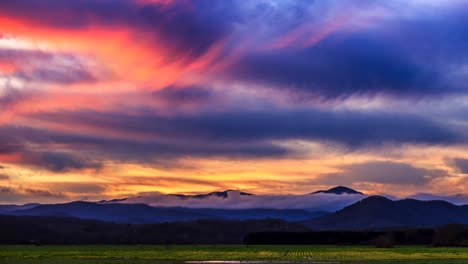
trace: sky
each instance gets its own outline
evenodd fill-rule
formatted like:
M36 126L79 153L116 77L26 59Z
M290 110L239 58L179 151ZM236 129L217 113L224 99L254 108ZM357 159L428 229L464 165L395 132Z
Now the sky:
M191 194L230 189L260 194L302 194L338 185L344 185L369 194L387 194L402 197L416 193L452 194L468 193L468 77L468 2L453 0L360 0L356 1L216 0L1 0L0 5L0 203L48 202L116 198L151 192Z

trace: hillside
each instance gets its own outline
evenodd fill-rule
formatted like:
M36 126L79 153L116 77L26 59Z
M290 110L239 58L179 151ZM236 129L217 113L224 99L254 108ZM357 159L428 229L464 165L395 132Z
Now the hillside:
M324 217L304 222L307 227L317 230L357 230L387 228L410 227L430 227L453 223L468 224L468 206L458 206L442 201L421 201L409 199L394 201L388 199L380 196L371 196L334 213Z
M215 209L193 208L169 207L154 207L143 204L106 204L87 202L73 202L64 204L39 205L31 209L4 212L4 214L23 216L48 216L71 217L104 221L118 223L144 224L155 223L181 221L191 221L203 219L226 220L270 219L281 219L287 221L302 221L324 216L328 212L312 212L300 209Z

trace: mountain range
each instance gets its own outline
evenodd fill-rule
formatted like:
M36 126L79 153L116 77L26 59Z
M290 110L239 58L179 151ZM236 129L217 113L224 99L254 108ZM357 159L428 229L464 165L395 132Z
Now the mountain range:
M309 211L321 211L334 212L365 198L367 196L360 192L342 186L338 186L329 190L319 191L313 193L301 195L256 195L235 190L229 190L221 192L214 192L206 194L193 195L173 194L164 194L156 192L143 194L138 196L114 200L106 200L98 202L101 204L146 204L155 207L177 207L205 209L207 208L214 209L255 209L259 208L268 209L297 209Z
M358 191L343 186L339 186L328 190L320 190L306 195L258 195L232 190L195 195L149 193L134 197L94 202L77 201L68 203L54 204L0 205L0 214L16 216L41 216L68 217L103 221L116 223L145 224L168 222L193 221L204 219L237 221L253 219L279 219L284 221L301 223L308 228L315 230L353 230L408 227L427 227L453 223L468 224L468 205L458 205L445 201L432 200L428 201L413 199L394 200L379 196L368 196Z
M27 209L4 212L4 214L20 216L46 216L69 217L97 220L118 223L144 224L165 222L184 221L191 221L205 219L228 220L267 219L283 219L281 220L296 222L323 216L328 212L314 212L298 209L265 209L261 208L255 209L221 209L199 208L167 207L154 207L144 204L107 204L87 202L72 202L64 204L42 205Z

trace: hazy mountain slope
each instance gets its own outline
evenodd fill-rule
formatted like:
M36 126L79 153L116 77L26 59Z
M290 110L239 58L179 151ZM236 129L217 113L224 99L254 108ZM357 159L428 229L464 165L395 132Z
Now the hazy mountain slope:
M427 201L437 200L446 201L452 203L456 205L468 205L468 195L459 194L455 195L436 195L425 193L420 193L407 197L410 199L414 199L418 200Z
M311 219L323 216L327 214L326 212L311 212L299 209L240 209L236 210L232 209L215 209L193 208L169 207L153 207L143 204L105 204L85 202L74 202L65 204L40 205L30 209L10 212L7 214L19 215L42 216L56 216L75 217L85 219L90 219L120 223L151 223L181 221L190 221L202 219L222 219L237 220L274 218L289 221L302 221L307 219Z
M394 201L388 199L380 196L373 196L362 200L339 211L324 217L305 222L304 224L312 229L329 230L357 230L377 228L410 227L416 227L437 226L450 223L459 223L468 224L468 206L458 206L442 201L421 201L409 199Z
M29 209L33 208L41 204L31 203L30 204L18 205L11 204L5 205L0 205L0 213L6 212L10 212L18 210L22 210Z

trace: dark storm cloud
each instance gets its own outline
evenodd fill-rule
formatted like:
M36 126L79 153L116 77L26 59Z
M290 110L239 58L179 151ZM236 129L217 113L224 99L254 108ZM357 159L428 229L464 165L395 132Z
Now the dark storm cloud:
M126 161L132 161L148 163L160 160L188 157L226 157L242 159L250 159L270 157L279 158L286 155L289 152L283 148L270 143L262 142L247 144L249 143L219 143L190 141L190 139L182 140L159 140L142 142L127 140L107 140L99 137L93 140L96 144L94 146L98 151L102 152L111 159Z
M371 25L354 31L352 27L348 31L345 25L343 30L337 29L324 36L323 39L306 47L291 46L262 52L251 52L231 67L226 74L234 79L260 83L280 89L293 89L307 92L326 98L345 97L357 94L364 95L388 94L399 96L429 96L468 92L465 86L468 76L462 69L468 64L468 34L465 27L468 22L468 13L462 8L441 8L440 12L429 11L420 15L416 10L410 19L400 14L402 6L396 6L388 3L374 4L364 5L363 10L372 6L382 6L391 17L378 20ZM299 24L304 24L308 21L303 21Z
M260 82L282 88L290 88L302 90L326 97L349 96L355 94L376 94L381 92L399 94L443 93L448 92L441 86L439 73L428 65L421 65L410 60L407 55L394 49L390 44L363 37L354 37L343 41L325 41L318 45L304 50L295 50L281 51L263 54L254 54L247 57L234 66L233 73L236 78Z
M55 172L64 172L72 170L86 169L90 168L94 169L98 169L102 166L98 163L78 158L70 154L65 153L61 152L25 152L23 158L23 162Z
M164 159L190 156L199 157L217 156L250 158L271 157L279 157L289 153L288 149L267 143L272 140L304 139L336 142L354 148L392 143L451 144L462 140L461 136L429 120L412 116L372 113L307 111L301 112L271 112L249 112L207 113L199 115L164 117L151 115L141 116L131 116L124 114L110 114L83 112L42 113L34 115L34 119L73 125L80 125L128 133L130 139L111 139L101 132L96 135L90 132L88 136L46 131L38 131L33 129L7 128L0 130L2 137L0 150L5 153L21 153L24 163L58 172L86 168L98 168L98 164L80 159L71 154L53 151L50 146L66 144L72 153L84 146L96 153L102 153L102 159L111 159L129 161L151 162L155 159ZM41 153L25 149L26 143L41 145L49 151ZM150 140L139 139L138 134L145 134L156 139Z
M280 157L287 154L286 150L270 143L261 142L214 142L194 140L193 138L170 138L141 140L137 136L132 139L111 139L104 134L92 135L81 135L18 127L2 127L0 131L0 135L16 135L17 143L13 146L7 146L0 141L0 151L2 146L11 153L23 153L25 165L34 165L55 171L86 168L93 168L97 169L100 167L99 160L131 161L148 163L157 161L190 156L199 157L214 157L219 156L237 158L245 158ZM86 154L87 152L94 153L94 161L79 159L73 155L58 152L44 153L33 153L24 149L20 141L42 146L52 152L55 144L66 145L72 153ZM79 148L86 145L86 149Z
M468 174L468 159L456 158L457 159L453 159L453 163L458 172L465 174Z
M319 177L318 182L332 185L335 184L351 184L361 182L365 182L386 184L409 185L420 185L428 182L437 177L445 176L447 172L440 170L431 170L415 167L408 164L388 161L372 161L370 162L348 165L340 167L341 172L328 174L323 175Z
M453 144L465 141L464 135L430 119L414 115L383 112L329 111L315 110L277 111L273 110L267 111L214 112L180 115L169 117L154 115L133 115L90 112L70 112L33 114L30 118L51 122L67 123L71 122L101 129L117 130L127 133L145 134L170 140L185 141L196 143L207 142L220 143L259 142L273 140L299 139L329 141L339 143L353 148L379 145L387 143L442 144Z
M3 131L3 133L0 133L1 134L0 139L0 154L12 154L17 152L23 149L23 145L15 138L7 132L0 127Z
M0 150L4 153L21 153L23 163L57 172L89 168L99 169L101 162L106 160L154 163L188 157L223 157L247 159L266 158L279 158L294 154L294 150L272 143L272 141L301 139L340 144L352 149L370 148L387 144L454 144L465 142L464 136L439 123L418 116L377 112L367 113L346 111L330 112L316 110L292 111L273 111L233 112L213 112L194 115L179 115L168 117L153 115L133 116L118 113L78 112L42 113L28 116L36 121L43 121L91 128L87 133L72 134L65 132L34 129L23 127L4 127L0 129ZM120 138L108 137L105 131L118 131L126 136ZM38 152L24 148L30 145L43 148L48 152ZM67 152L55 151L54 146L65 148ZM85 156L90 159L77 158Z
M55 172L64 172L72 170L87 169L89 168L94 169L98 169L102 166L97 162L77 157L73 154L57 151L50 150L44 151L39 151L31 149L28 149L28 143L40 143L39 138L33 135L27 137L27 134L34 131L30 129L25 129L22 135L15 134L16 129L5 129L5 127L0 127L0 155L17 155L20 163L30 166L33 166L49 170Z

